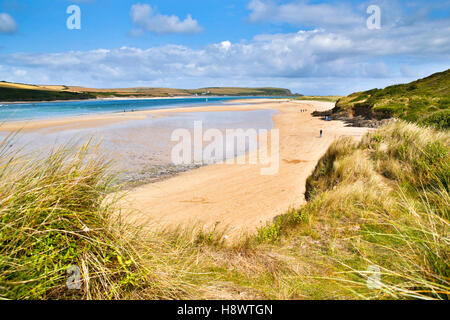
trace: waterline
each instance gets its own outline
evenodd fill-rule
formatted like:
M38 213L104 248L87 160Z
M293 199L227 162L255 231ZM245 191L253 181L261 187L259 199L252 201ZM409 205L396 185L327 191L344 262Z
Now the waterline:
M0 121L9 121L32 120L51 119L85 115L102 114L139 111L157 109L168 109L206 105L211 106L221 106L224 102L245 99L269 98L267 97L188 97L186 98L167 98L151 99L109 100L96 100L53 102L25 103L13 104L5 104L0 107ZM269 97L272 98L283 98L281 97Z

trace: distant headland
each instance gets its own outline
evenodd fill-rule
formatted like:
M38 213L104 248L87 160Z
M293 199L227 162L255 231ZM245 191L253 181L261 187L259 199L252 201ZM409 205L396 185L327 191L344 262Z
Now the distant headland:
M255 88L239 87L213 87L194 89L151 88L147 87L124 88L112 89L101 89L76 86L56 85L33 85L0 81L0 102L46 101L69 100L78 100L108 98L129 98L174 97L199 96L301 96L293 94L289 89L270 87Z

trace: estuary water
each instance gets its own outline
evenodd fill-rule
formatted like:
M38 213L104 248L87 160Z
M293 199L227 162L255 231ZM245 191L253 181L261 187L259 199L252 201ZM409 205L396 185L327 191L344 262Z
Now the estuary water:
M225 102L249 98L253 99L258 98L268 98L265 97L188 97L186 98L146 99L114 100L94 100L55 102L0 104L0 121L36 120L41 119L63 118L73 116L123 112L156 109L164 109L196 106L203 105L219 105ZM272 97L275 98L283 98L281 97Z
M113 161L113 170L121 173L124 180L129 182L140 181L149 182L197 167L193 164L184 166L172 164L172 148L179 142L171 140L175 129L185 129L194 137L194 127L195 123L201 122L203 132L209 129L215 129L219 131L225 136L228 129L257 130L269 130L273 128L272 116L278 111L272 110L255 110L253 111L221 111L174 113L157 116L150 115L143 119L129 120L117 123L105 124L92 127L72 126L67 127L62 126L45 128L28 132L20 132L7 145L15 150L19 150L34 157L42 157L61 145L78 145L92 139L92 144L101 143L96 153ZM29 104L12 104L0 107L0 121L36 120L94 114L109 113L138 110L180 108L204 105L213 106L231 102L244 97L221 97L219 98L201 98L99 101L79 101ZM233 157L244 154L252 149L247 143L244 150L232 150ZM0 142L7 138L10 132L0 132ZM227 146L224 146L224 154L228 154Z

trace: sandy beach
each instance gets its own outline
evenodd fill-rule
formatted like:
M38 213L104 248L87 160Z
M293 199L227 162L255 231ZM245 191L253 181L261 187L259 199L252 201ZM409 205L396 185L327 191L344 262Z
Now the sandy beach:
M333 107L333 103L309 101L297 101L282 99L249 99L233 101L222 105L190 107L71 117L59 119L7 122L0 126L0 131L11 131L20 130L25 133L42 132L69 132L73 130L88 128L100 128L107 125L152 119L171 117L176 115L189 114L194 118L201 113L209 112L213 113L264 110L278 110L272 117L274 128L279 130L279 170L277 174L265 176L260 174L260 169L268 166L249 164L215 164L185 172L165 180L146 184L130 190L121 202L126 218L143 226L158 225L164 227L191 226L203 227L207 229L217 226L226 229L228 236L235 237L245 233L250 233L290 208L297 208L304 203L305 182L320 158L335 139L344 136L351 136L359 140L368 129L348 127L341 121L326 121L310 116L313 111L327 110ZM164 135L169 135L166 129L151 131L153 139L146 140L161 140ZM137 138L138 131L132 131L127 138L131 142ZM320 138L319 133L322 128L324 135Z
M254 232L259 227L291 208L297 208L304 203L305 182L320 158L335 139L344 136L351 136L358 140L367 132L366 128L346 127L344 123L337 121L327 122L311 116L313 110L326 110L332 108L333 104L324 102L292 101L252 101L260 103L243 106L214 107L214 110L239 110L274 109L280 111L273 116L274 128L279 130L280 164L279 172L274 175L265 176L260 174L261 165L235 165L215 164L184 173L170 179L132 189L121 202L127 218L144 226L159 225L164 227L193 226L209 229L215 226L226 229L227 237L236 237L242 234ZM141 114L162 114L176 112L212 111L207 107L192 108L145 112ZM319 132L322 128L324 135L320 139ZM304 108L308 112L300 112Z

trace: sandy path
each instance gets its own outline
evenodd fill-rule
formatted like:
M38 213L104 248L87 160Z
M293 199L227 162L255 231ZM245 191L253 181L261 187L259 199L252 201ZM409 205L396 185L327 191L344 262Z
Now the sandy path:
M311 111L331 109L332 104L321 102L299 102L268 102L255 105L232 107L237 110L276 109L281 112L273 116L275 129L280 129L280 168L278 174L266 176L260 174L261 165L230 165L216 164L188 172L167 180L142 186L131 191L122 202L126 212L131 209L130 219L144 225L157 223L166 226L191 225L211 227L218 223L220 227L228 227L227 234L233 237L245 232L254 232L257 228L292 207L298 207L304 203L305 182L320 158L335 138L342 136L353 136L359 139L368 129L346 127L339 121L326 122L311 116ZM324 129L324 138L319 137L319 129ZM182 112L193 112L186 110L182 108ZM299 111L306 108L308 112ZM200 111L198 107L194 111Z

